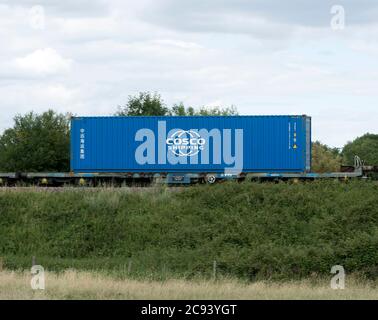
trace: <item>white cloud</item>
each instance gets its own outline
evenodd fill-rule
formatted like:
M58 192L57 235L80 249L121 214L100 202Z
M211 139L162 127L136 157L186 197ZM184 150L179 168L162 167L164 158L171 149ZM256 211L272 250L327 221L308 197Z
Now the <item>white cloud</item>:
M181 49L188 50L198 50L203 48L203 46L193 42L188 42L179 40L167 39L159 39L152 41L155 43L162 46L169 46Z
M217 100L210 102L206 104L205 103L205 107L211 108L216 107L218 107L223 105L225 104L221 101L223 100Z
M37 100L44 101L45 104L58 105L65 105L69 102L72 102L75 95L75 90L66 88L63 84L52 84L45 87L41 86L36 87L33 91L32 94Z
M39 49L23 57L17 58L15 59L15 63L17 67L24 70L33 72L39 74L53 74L67 71L71 68L72 60L63 58L57 51L51 48L45 48L43 49Z
M84 41L92 40L95 39L108 38L117 34L117 30L119 26L119 22L113 17L90 17L86 18L59 18L53 19L52 23L56 24L57 30L64 36L70 39L74 39Z

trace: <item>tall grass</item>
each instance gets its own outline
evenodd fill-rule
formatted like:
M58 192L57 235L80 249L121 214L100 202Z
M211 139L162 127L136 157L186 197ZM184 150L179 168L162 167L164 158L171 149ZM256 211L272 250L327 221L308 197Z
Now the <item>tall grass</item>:
M361 283L351 279L347 281L344 290L332 290L327 280L320 280L315 282L307 281L294 281L282 283L274 283L263 281L256 282L252 284L230 279L219 281L189 281L174 279L156 282L144 280L140 281L129 279L120 280L115 278L92 272L78 272L70 270L58 274L49 272L45 273L45 290L32 290L30 286L31 274L24 272L20 273L5 271L0 273L0 299L139 299L169 300L176 299L220 299L224 300L251 299L378 299L378 292L376 288L376 284L367 282Z
M378 278L378 186L372 182L356 181L345 183L330 181L312 183L292 184L227 183L211 186L202 185L178 190L159 187L148 189L69 189L57 192L25 191L0 191L0 254L7 269L29 269L32 255L47 269L58 271L72 267L83 270L99 270L123 277L149 278L154 279L212 277L213 260L217 261L217 273L219 277L234 277L250 280L273 279L277 280L296 279L329 275L332 265L342 264L347 272L366 278Z

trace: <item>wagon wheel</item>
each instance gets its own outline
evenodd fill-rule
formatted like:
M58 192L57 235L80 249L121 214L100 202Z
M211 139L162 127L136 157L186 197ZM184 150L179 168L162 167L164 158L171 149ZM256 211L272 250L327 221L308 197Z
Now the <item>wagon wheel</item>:
M214 184L216 181L216 177L213 175L207 175L205 178L206 183L210 184Z

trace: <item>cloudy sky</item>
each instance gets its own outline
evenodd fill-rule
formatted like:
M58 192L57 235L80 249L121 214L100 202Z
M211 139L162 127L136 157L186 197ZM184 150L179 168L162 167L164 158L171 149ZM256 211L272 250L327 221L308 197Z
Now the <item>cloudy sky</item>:
M158 91L168 105L179 102L196 107L205 106L236 106L241 114L307 114L313 116L313 138L339 148L349 140L368 132L378 133L378 1L374 0L190 0L81 0L42 0L36 1L22 0L0 1L0 91L1 103L0 132L11 125L15 114L33 110L39 112L52 108L61 112L72 112L78 115L110 115L133 94L142 91ZM345 14L344 29L342 22L343 10Z

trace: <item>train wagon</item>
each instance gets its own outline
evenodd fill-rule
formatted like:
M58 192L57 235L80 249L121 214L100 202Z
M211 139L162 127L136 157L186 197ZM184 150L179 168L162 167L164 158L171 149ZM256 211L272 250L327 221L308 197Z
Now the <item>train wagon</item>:
M298 180L365 178L372 168L364 166L360 158L356 156L354 166L343 172L317 173L311 172L311 117L304 115L281 115L277 116L212 116L158 117L154 116L120 117L72 117L71 122L71 172L32 172L0 173L0 186L29 185L55 186L74 185L86 186L109 185L148 185L152 182L172 184L188 184L200 182L212 183L224 180L258 180L263 181Z

